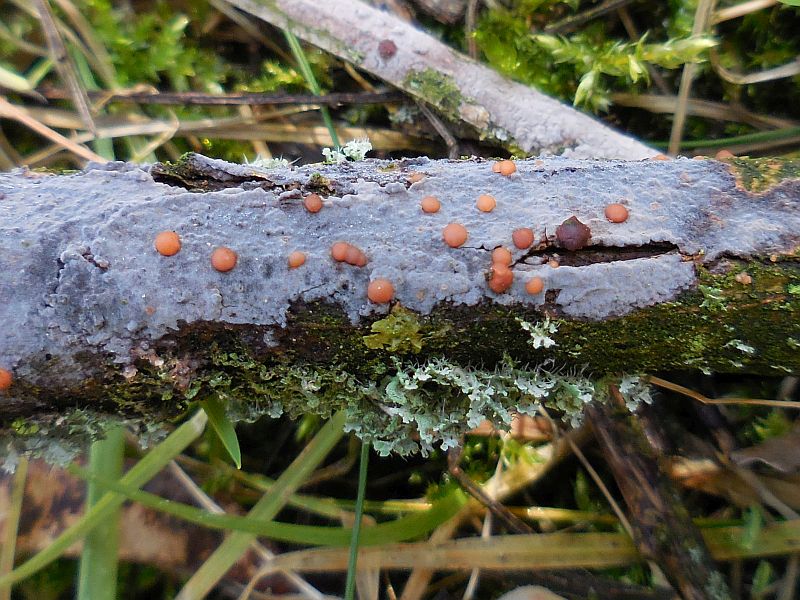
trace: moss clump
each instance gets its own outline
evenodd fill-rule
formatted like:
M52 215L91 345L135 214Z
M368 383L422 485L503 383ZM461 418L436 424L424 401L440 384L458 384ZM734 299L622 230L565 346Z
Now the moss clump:
M405 85L411 90L417 93L427 102L435 106L448 117L454 120L459 120L459 110L463 100L462 93L451 77L443 74L431 68L427 68L421 71L411 70L406 74Z
M732 171L736 178L737 186L754 193L761 193L785 181L793 179L800 179L800 161L777 158L734 158L729 161Z
M394 353L419 353L423 346L423 339L420 333L421 326L418 316L414 313L397 304L387 317L373 323L371 327L372 334L363 337L366 347L372 349L381 349Z
M330 179L325 177L320 173L316 172L311 175L307 184L306 183L306 188L308 191L320 194L324 196L328 196L333 194L334 190Z

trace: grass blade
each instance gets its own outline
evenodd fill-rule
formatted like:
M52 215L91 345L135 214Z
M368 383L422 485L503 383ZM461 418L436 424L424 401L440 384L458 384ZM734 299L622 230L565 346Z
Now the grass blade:
M0 86L16 92L28 92L33 90L33 87L29 81L24 77L0 65Z
M28 458L22 457L19 461L13 479L13 490L9 503L9 507L4 520L4 535L0 551L0 575L4 575L13 569L15 555L17 532L24 494L28 468ZM0 587L0 600L9 600L11 596L11 586Z
M352 528L341 527L300 525L226 514L217 514L183 503L166 499L151 493L118 482L93 475L77 465L70 465L67 471L84 480L94 480L100 485L146 507L207 528L248 533L253 535L291 543L313 545L345 547L352 541ZM360 546L369 546L409 540L425 535L455 515L466 503L467 497L455 487L450 493L434 502L422 512L415 511L409 515L371 527L360 533Z
M236 432L234 427L227 415L224 407L216 395L212 395L199 403L205 412L214 431L238 469L241 469L241 452Z
M354 596L360 529L362 519L369 458L369 449L370 445L368 441L362 439L359 467L359 472L358 489L355 510L355 518L352 533L344 598L346 600L353 600Z
M117 507L86 536L80 560L77 600L114 600L117 596L118 553L119 547L119 519L120 507ZM107 432L106 439L95 442L91 445L89 460L90 472L114 480L120 479L122 473L124 450L124 428L118 427ZM91 479L87 484L86 510L97 504L106 490Z
M34 574L58 558L73 544L84 537L97 526L107 519L109 515L125 501L125 497L111 492L106 492L94 506L87 510L83 517L59 535L47 548L36 554L9 574L0 577L0 588L14 584ZM191 419L182 425L155 447L120 479L123 484L137 487L142 485L148 481L201 434L207 421L206 412L198 411Z
M323 94L300 43L296 36L290 30L286 29L284 33L290 48L297 62L301 72L313 94L318 96ZM341 147L329 110L327 106L322 106L320 109L324 122L329 132L332 141L335 147Z
M345 411L339 411L324 426L277 480L271 493L262 497L247 514L249 519L272 520L289 499L288 498L323 460L341 438L345 421ZM255 534L236 532L230 535L198 570L190 578L176 597L176 600L185 600L203 598L209 592L246 550L255 538Z

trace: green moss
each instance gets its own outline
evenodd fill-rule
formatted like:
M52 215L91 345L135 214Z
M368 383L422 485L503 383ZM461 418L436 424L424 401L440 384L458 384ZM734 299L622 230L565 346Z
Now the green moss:
M371 327L372 334L363 337L366 347L372 349L381 349L394 353L419 353L423 346L423 339L420 333L421 326L417 314L397 304L387 317L373 323Z
M312 174L306 186L308 190L326 196L332 195L334 191L330 179L326 178L320 173L317 172Z
M417 94L427 102L433 105L449 118L453 120L460 120L459 112L463 99L461 91L452 78L432 68L427 68L421 71L411 70L407 73L404 84L408 89Z
M10 426L15 433L20 436L28 436L37 434L40 430L40 426L36 423L31 423L24 419L15 419Z
M800 265L794 259L735 263L724 273L712 273L698 267L700 286L671 302L649 307L618 318L595 322L561 319L549 321L533 308L509 307L487 302L473 306L439 305L431 315L420 315L400 306L370 326L354 327L340 308L325 304L295 306L284 329L197 323L151 346L154 355L136 362L137 372L121 378L109 361L109 378L88 383L79 390L65 390L63 400L54 399L52 415L28 421L9 419L4 427L25 443L18 448L59 459L80 448L57 441L77 439L82 443L103 435L110 414L120 413L139 423L160 423L177 416L212 392L225 402L231 419L249 421L264 415L316 413L324 417L339 409L347 409L352 429L373 436L382 450L412 451L414 426L430 433L429 444L438 439L452 439L480 415L504 422L511 408L534 407L535 400L574 419L587 398L604 394L598 380L623 373L675 369L772 374L800 371L800 323L795 314L800 308ZM65 411L62 406L80 396L96 412ZM268 332L282 349L279 353L262 341ZM547 393L531 392L545 386Z
M800 161L778 158L735 158L728 161L735 176L739 187L754 193L761 193L787 180L794 179L800 179Z

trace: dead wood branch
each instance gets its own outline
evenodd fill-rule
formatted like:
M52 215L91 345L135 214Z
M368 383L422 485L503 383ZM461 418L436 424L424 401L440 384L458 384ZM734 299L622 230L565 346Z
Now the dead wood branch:
M289 29L297 36L382 79L418 99L432 105L450 119L464 122L503 145L516 146L530 153L559 153L578 158L610 158L639 159L655 155L654 150L527 86L511 81L489 68L455 51L433 37L392 15L380 11L357 0L344 0L320 3L313 0L278 0L267 3L256 0L225 0L233 6L282 29Z
M211 391L265 410L293 398L293 411L314 410L325 413L354 395L368 394L354 403L382 410L363 385L383 379L394 358L407 365L440 359L486 369L501 365L532 369L539 365L584 368L595 374L681 368L777 373L800 371L796 340L800 339L797 249L800 244L800 186L795 163L690 161L586 162L564 159L520 161L510 178L493 172L489 162L416 159L273 168L230 164L191 154L178 164L145 168L117 162L63 177L22 171L0 176L0 323L0 368L13 372L14 384L4 394L0 421L85 404L133 413L174 414L187 400ZM490 291L491 252L500 245L513 251L513 285L503 293ZM591 239L572 251L553 232L573 214L590 228ZM368 258L364 268L333 261L329 249L339 240L359 247ZM157 232L174 229L183 240L176 256L160 256L152 246ZM221 245L238 252L237 268L223 274L211 268L210 253ZM381 305L367 300L367 284L380 277L392 281L393 301ZM462 247L452 249L441 240L444 226L452 222L464 224L470 237ZM610 223L603 214L609 202L623 202L631 213L626 223ZM520 227L532 227L536 242L528 249L515 249L511 232ZM474 207L480 192L495 195L498 208L485 214ZM443 203L438 214L422 213L419 200L432 194ZM309 214L302 199L312 192L324 196L322 211ZM286 258L294 250L305 252L306 264L291 270ZM531 296L524 286L533 277L542 277L545 289ZM757 194L741 185L768 187Z

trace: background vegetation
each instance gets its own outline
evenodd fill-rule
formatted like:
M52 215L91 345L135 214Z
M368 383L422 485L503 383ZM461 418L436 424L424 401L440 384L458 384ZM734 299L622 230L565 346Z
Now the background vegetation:
M447 155L447 147L419 108L348 65L236 12L221 0L189 2L81 0L0 0L0 168L76 168L93 154L111 160L174 160L189 149L236 162L276 157L304 161L322 161L321 149L355 137L369 137L376 156ZM800 9L787 3L755 0L741 3L686 0L610 2L539 0L395 2L384 3L429 32L506 74L583 109L665 151L712 154L723 148L738 155L798 157L800 139ZM0 596L20 598L172 598L185 585L187 570L163 569L156 555L149 561L117 563L116 517L126 496L160 515L177 509L137 490L148 478L170 464L174 477L163 495L212 509L217 502L233 515L254 508L247 520L214 522L205 514L182 511L196 531L211 524L235 533L220 549L199 561L182 597L196 597L220 580L215 597L263 597L264 589L340 595L348 584L341 573L298 580L256 576L260 560L244 559L251 571L226 573L273 517L295 525L326 525L318 543L346 545L354 518L359 444L312 418L265 420L233 429L218 406L208 399L191 421L145 455L120 432L99 444L86 472L73 464L70 475L88 481L91 510L61 537L12 573L16 523L27 524L21 489L34 465L22 460L15 475L3 480L11 493L0 560L0 582L21 581ZM738 551L724 567L736 597L790 599L798 592L798 554L767 526L796 522L800 501L797 450L800 440L790 402L797 395L797 380L673 373L661 375L690 389L659 392L641 419L659 422L666 432L659 444L691 514L706 528L737 527ZM440 450L424 458L369 458L366 511L380 524L402 517L400 534L381 533L385 541L422 538L435 526L440 537L510 532L621 533L626 529L614 499L620 495L583 426L566 434L544 416L519 422L509 434L499 435L486 426L466 441L458 470ZM611 582L627 585L627 597L654 597L664 580L657 566L622 557L613 569L589 557L613 555L612 544L591 546L585 537L565 538L559 544L586 544L583 559L558 558L557 545L541 551L571 573L571 587L525 570L506 573L469 571L479 563L468 553L449 555L441 573L413 592L407 572L363 573L359 580L362 592L405 597L493 597L522 582L548 585L568 597L606 596ZM488 482L487 490L512 485L512 492L493 498L507 506L514 518L504 521L473 500L473 512L449 532L444 521L467 502L460 489ZM297 97L285 104L198 105L177 94L161 105L135 92L196 93L210 98L229 93L275 93ZM463 154L506 156L510 150L482 145L477 134L451 124ZM255 554L299 548L312 530L287 529ZM790 403L777 408L743 403L705 405L705 398L767 398ZM354 95L323 116L313 94L343 91ZM102 495L119 476L125 446L131 468L110 497ZM72 543L88 535L83 561L79 566ZM62 44L68 60L54 61L54 40ZM385 99L365 99L365 92L387 92ZM275 501L278 485L288 506ZM28 556L43 544L23 547ZM499 540L497 555L509 550Z

